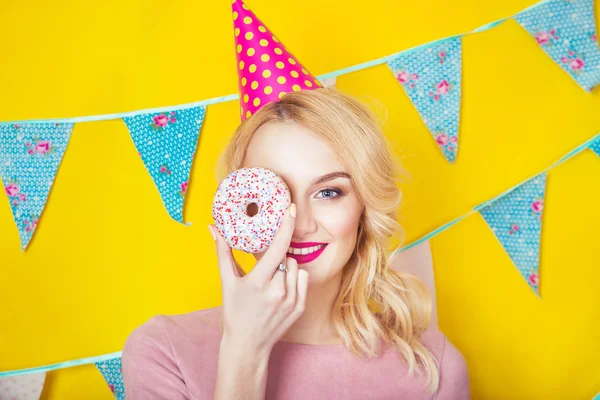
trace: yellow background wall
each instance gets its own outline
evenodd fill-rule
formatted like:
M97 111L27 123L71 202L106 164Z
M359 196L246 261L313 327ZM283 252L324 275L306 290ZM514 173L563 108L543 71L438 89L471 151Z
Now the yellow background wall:
M170 220L121 120L76 125L44 214L28 250L22 254L8 202L0 199L0 355L0 370L24 368L118 351L131 331L157 313L175 314L221 305L217 259L205 225L211 222L210 206L217 183L214 172L217 156L239 122L237 101L209 107L194 164L185 217L194 224L189 228ZM528 287L478 213L432 240L441 328L465 356L470 370L473 399L589 399L600 390L600 271L597 252L600 221L600 158L588 150L552 171L548 179L541 251L541 301ZM100 114L180 104L236 92L237 86L229 1L157 1L143 0L88 2L63 0L56 2L1 2L0 121ZM459 154L455 166L446 163L417 113L387 67L381 66L339 78L338 89L360 96L388 116L385 128L411 177L402 186L405 196L402 221L410 242L544 169L571 149L600 131L600 88L588 94L540 50L533 39L512 20L492 30L464 38L464 71ZM315 74L321 74L464 31L517 12L535 3L531 0L396 1L248 0L248 5ZM49 373L43 399L111 399L111 395L99 372L90 365Z

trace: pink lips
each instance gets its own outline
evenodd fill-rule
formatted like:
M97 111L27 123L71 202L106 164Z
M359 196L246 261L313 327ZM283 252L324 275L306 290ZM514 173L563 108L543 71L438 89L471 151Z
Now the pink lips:
M288 253L287 256L292 258L296 260L298 264L304 264L310 262L314 260L321 255L327 246L327 243L307 242L299 243L295 242L291 242L289 247L296 248L304 248L316 246L320 245L324 245L323 247L316 251L312 253L304 255L300 254L292 254Z

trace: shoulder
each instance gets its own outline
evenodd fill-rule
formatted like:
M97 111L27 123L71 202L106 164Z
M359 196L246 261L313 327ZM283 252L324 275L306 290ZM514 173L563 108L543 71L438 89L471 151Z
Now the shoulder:
M180 400L195 399L199 398L196 394L200 389L195 385L197 381L207 385L212 381L212 372L216 363L221 334L220 308L212 308L186 314L172 315L158 315L151 318L134 330L128 337L122 351L122 371L126 397L131 400L157 398ZM192 382L191 387L185 382Z
M430 328L423 333L420 337L421 341L436 357L440 363L446 366L457 365L466 365L466 362L462 354L454 345L443 332L435 328Z
M193 338L196 343L209 342L220 339L221 331L221 307L215 307L184 314L170 315L164 315L162 314L154 316L132 331L125 343L123 350L123 355L134 354L145 351L150 347L165 350L166 354L172 353L173 348L172 343L180 338Z
M466 361L462 354L443 332L432 328L423 333L421 337L422 342L434 355L438 362L440 374L440 385L435 400L450 399L469 399L470 394L468 369Z
M445 349L446 341L446 336L439 330L435 328L430 328L423 332L419 338L422 344L429 349L439 362L442 357Z

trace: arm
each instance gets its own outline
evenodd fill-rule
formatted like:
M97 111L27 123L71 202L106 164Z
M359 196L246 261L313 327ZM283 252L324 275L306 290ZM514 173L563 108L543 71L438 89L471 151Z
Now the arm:
M308 284L308 271L298 269L296 260L286 256L295 227L296 207L293 203L285 212L282 223L269 247L249 274L240 277L235 271L238 266L232 254L232 250L216 228L209 224L208 228L216 244L221 282L222 286L223 310L222 318L223 332L219 349L216 384L212 399L219 400L232 399L265 400L269 357L274 346L277 342L304 311ZM283 260L287 272L276 271Z
M265 396L268 368L269 352L258 352L246 350L243 344L235 344L230 340L224 336L220 345L216 384L213 400L239 399L248 400L264 400Z

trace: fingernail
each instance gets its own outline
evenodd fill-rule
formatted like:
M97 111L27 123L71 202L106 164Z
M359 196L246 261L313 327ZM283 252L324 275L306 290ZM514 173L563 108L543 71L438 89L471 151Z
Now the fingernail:
M296 216L296 206L293 202L292 205L290 207L290 214L294 219Z
M208 228L212 237L214 241L216 241L216 237L215 233L212 228L210 224L209 223Z

